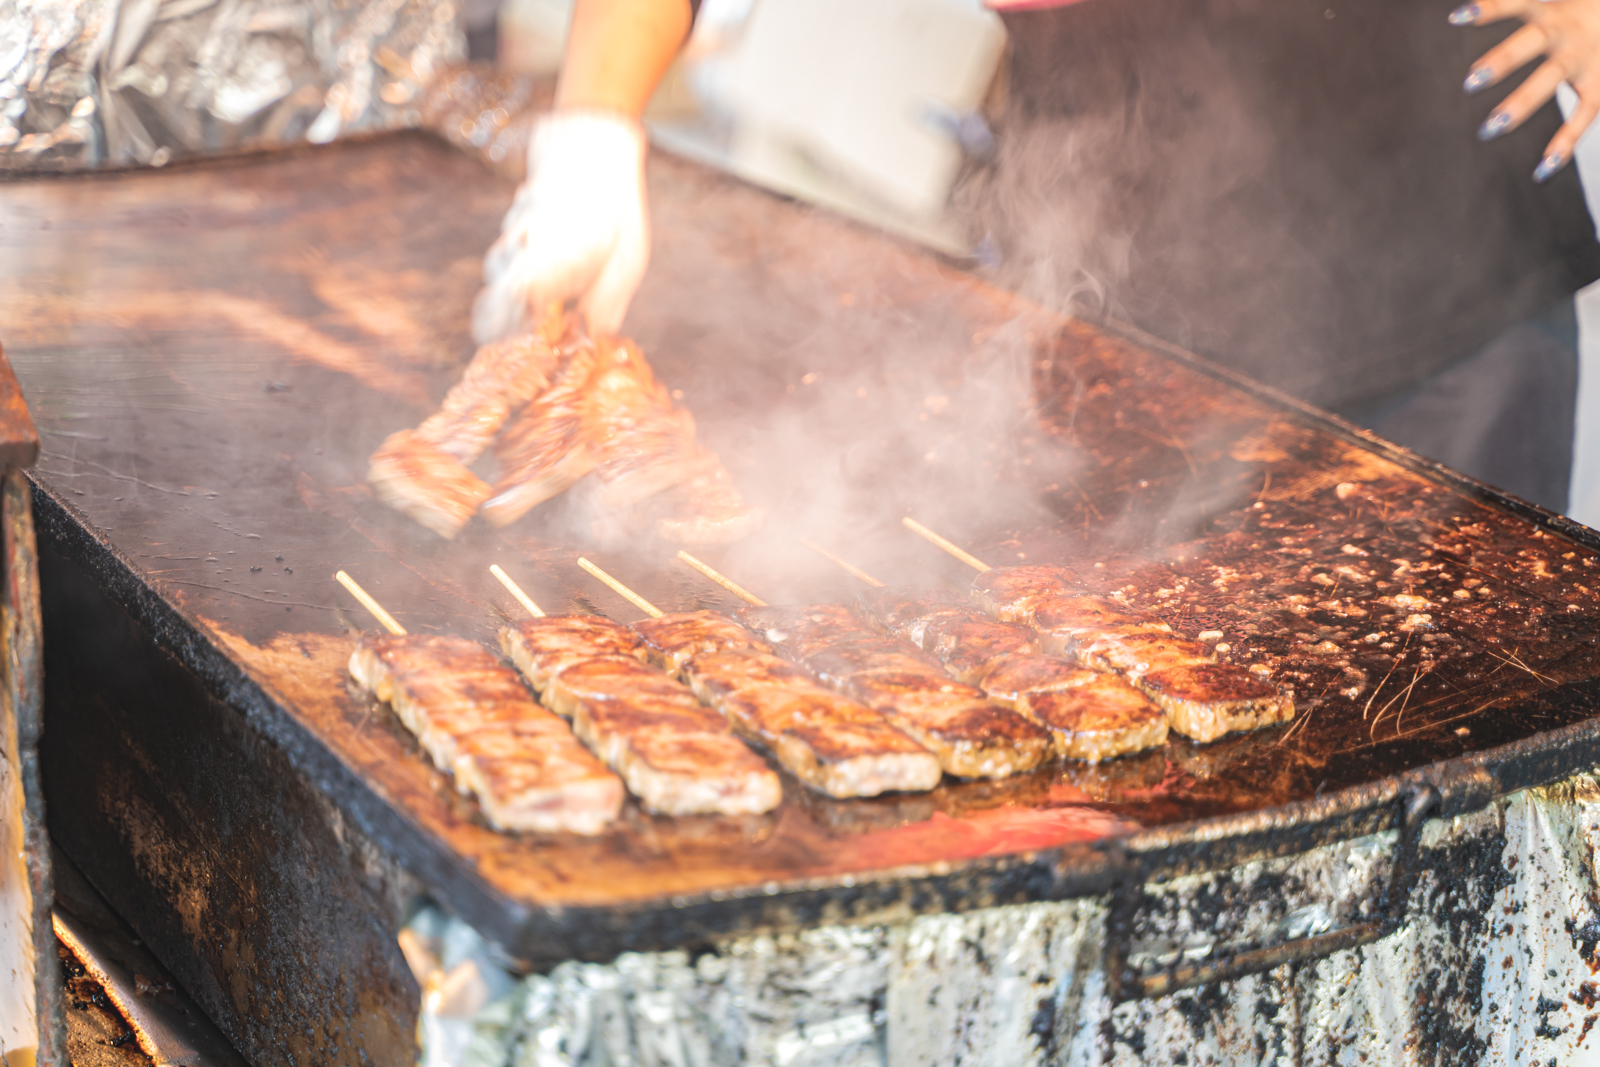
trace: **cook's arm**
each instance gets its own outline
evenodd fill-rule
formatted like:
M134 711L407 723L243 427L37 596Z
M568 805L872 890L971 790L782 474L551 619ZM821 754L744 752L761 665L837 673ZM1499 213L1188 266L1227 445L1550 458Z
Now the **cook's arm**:
M1546 58L1490 115L1479 130L1479 137L1486 141L1518 127L1531 114L1551 99L1562 80L1568 82L1578 95L1578 105L1548 145L1533 177L1542 182L1570 163L1577 140L1600 112L1600 0L1477 0L1458 7L1448 16L1455 25L1484 25L1516 16L1526 24L1476 61L1464 86L1471 93L1495 84L1538 57Z
M693 18L689 0L577 0L553 112L539 122L530 145L527 176L485 261L485 285L474 308L474 334L480 343L521 332L534 320L533 310L550 302L575 299L595 331L616 333L648 264L650 242L643 171L645 140L640 117L649 98L686 37Z

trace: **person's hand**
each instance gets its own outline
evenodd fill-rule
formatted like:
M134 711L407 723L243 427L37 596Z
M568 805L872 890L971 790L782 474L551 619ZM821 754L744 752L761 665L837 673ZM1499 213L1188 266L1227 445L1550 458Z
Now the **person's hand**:
M1452 25L1484 25L1516 16L1526 24L1477 60L1463 86L1471 94L1493 85L1540 56L1546 59L1490 114L1478 132L1481 140L1490 140L1515 128L1553 97L1560 82L1566 81L1577 93L1578 105L1547 146L1534 174L1535 181L1545 181L1571 161L1577 140L1600 111L1600 0L1477 0L1458 7L1448 16Z
M640 123L618 114L601 111L557 112L540 122L529 148L528 175L503 223L502 232L485 259L485 286L474 306L474 335L480 345L530 328L540 307L575 298L593 331L617 333L648 263L650 242L643 172L645 140Z

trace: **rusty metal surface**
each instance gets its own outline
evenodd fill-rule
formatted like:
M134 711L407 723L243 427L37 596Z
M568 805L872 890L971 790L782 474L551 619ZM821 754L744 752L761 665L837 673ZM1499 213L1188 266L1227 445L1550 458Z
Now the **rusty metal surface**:
M1266 663L1297 690L1302 715L1293 727L1089 767L1062 765L999 783L948 783L929 795L835 803L793 788L780 810L763 819L651 819L631 810L618 832L591 842L494 834L422 756L397 722L346 689L342 666L364 616L327 579L344 566L411 628L489 636L513 606L485 572L499 561L548 608L634 613L571 565L585 551L665 608L732 605L656 547L595 540L565 503L499 534L477 527L447 544L375 503L362 483L366 456L389 431L418 422L470 350L465 323L479 264L513 190L475 163L417 136L127 177L14 182L0 190L0 323L45 437L36 497L54 571L75 577L80 622L111 605L209 701L151 751L201 772L210 716L230 722L230 772L270 791L266 768L316 792L451 908L531 963L674 945L738 930L962 908L1099 890L1127 870L1172 872L1390 827L1396 798L1421 780L1439 789L1447 815L1596 761L1600 541L1270 397L1252 393L1142 337L1059 320L876 235L665 158L651 164L657 257L628 326L772 521L765 534L712 560L770 601L845 598L851 582L796 545L811 535L888 581L965 583L961 569L897 530L908 508L993 563L1059 560L1190 631L1221 629L1237 661ZM132 744L172 713L148 704L104 711ZM82 672L99 659L86 632L59 654ZM293 817L277 813L263 834L289 834Z

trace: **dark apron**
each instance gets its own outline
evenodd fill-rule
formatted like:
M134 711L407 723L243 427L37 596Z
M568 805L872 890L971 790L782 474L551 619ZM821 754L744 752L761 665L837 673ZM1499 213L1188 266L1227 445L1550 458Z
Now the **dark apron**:
M1460 90L1472 60L1515 28L1458 29L1447 25L1450 4L1420 0L1088 0L1070 7L1006 14L1013 50L1001 158L973 200L1001 251L1009 281L1049 302L1087 304L1313 402L1352 411L1404 392L1600 276L1600 251L1573 166L1541 187L1529 177L1561 119L1553 102L1520 130L1486 146L1474 134L1493 106L1520 78L1472 98Z

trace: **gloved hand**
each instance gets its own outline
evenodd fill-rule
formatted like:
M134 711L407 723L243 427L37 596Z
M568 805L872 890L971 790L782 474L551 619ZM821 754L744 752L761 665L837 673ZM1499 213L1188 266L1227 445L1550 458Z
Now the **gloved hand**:
M616 334L647 266L650 242L643 172L645 137L640 123L616 113L600 111L557 112L541 120L529 146L528 175L502 225L502 233L485 258L485 286L474 304L474 335L480 345L528 329L537 319L537 308L575 297L592 330Z

